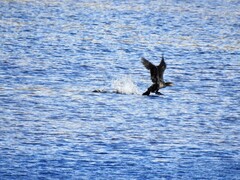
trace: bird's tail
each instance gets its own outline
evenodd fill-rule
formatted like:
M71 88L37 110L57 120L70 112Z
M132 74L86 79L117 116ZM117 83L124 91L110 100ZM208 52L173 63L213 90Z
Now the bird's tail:
M162 60L164 60L164 53L162 53Z

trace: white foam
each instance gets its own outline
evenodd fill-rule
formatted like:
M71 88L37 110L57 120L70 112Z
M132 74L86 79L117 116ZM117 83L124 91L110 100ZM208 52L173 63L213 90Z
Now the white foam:
M123 76L118 79L114 80L112 83L112 87L114 90L115 91L122 94L139 94L138 88L136 84L134 82L130 76Z

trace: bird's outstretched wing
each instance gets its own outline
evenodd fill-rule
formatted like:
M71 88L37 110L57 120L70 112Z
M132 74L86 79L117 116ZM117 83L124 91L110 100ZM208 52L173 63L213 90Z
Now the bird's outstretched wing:
M151 69L155 68L155 65L154 65L146 59L143 57L141 59L142 64L147 68L145 69L151 70Z
M144 58L141 59L141 60L143 64L146 68L146 69L150 70L151 79L153 83L157 83L158 81L158 71L157 67L150 62Z
M159 79L162 81L164 81L163 76L165 70L167 66L164 60L164 58L162 55L162 59L159 65L158 67L157 65L159 75Z

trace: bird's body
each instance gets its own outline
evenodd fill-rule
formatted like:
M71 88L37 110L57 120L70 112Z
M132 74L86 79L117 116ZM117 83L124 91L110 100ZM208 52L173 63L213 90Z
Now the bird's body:
M141 61L146 68L146 69L150 70L151 79L153 83L143 95L148 95L152 92L157 94L161 94L162 93L158 92L160 90L158 89L165 88L167 86L172 86L172 83L170 82L164 82L164 80L163 75L166 68L167 67L165 61L164 62L164 58L162 55L162 59L159 65L157 66L156 66L147 60L148 59L142 58Z

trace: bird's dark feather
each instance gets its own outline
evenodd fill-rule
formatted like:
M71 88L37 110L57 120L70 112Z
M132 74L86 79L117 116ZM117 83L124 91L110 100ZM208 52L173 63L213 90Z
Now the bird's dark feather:
M159 84L159 81L163 81L163 74L166 68L166 64L163 58L162 59L159 65L157 66L156 66L147 60L148 59L142 58L141 60L143 65L147 68L146 69L150 70L151 78L152 82L155 83Z

